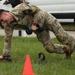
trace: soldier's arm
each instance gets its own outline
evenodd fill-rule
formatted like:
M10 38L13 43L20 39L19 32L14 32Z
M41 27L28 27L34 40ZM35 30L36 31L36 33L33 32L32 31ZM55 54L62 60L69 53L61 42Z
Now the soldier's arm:
M16 21L20 20L25 16L23 12L23 10L24 10L28 9L27 10L31 9L26 3L22 3L18 5L9 12L12 16L13 14L13 16L16 20Z
M13 33L13 29L10 27L7 26L5 27L4 28L6 34L4 38L4 43L3 54L4 56L9 55L11 47L11 40Z
M18 5L10 11L10 14L13 15L13 16L17 21L22 19L25 15L24 12L25 14L25 10L27 14L29 11L29 15L31 13L33 13L37 11L37 7L26 3L22 3Z

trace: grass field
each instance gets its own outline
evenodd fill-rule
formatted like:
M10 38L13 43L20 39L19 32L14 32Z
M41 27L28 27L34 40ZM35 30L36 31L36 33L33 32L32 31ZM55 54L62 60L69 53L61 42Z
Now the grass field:
M75 31L75 25L73 24L71 25L62 25L63 28L68 31Z
M24 65L26 55L28 54L30 55L33 68L35 75L75 75L75 53L72 54L72 59L65 59L65 55L63 54L55 54L47 53L44 49L41 43L39 42L38 41L34 36L34 38L18 37L13 37L12 42L12 46L11 53L13 60L12 62L2 61L0 61L0 75L22 75L22 73ZM39 64L38 63L38 53L41 52L45 53L46 57L46 58L45 62L43 62ZM0 54L2 54L3 44L3 38L4 37L0 36ZM52 40L56 43L60 43L55 39Z

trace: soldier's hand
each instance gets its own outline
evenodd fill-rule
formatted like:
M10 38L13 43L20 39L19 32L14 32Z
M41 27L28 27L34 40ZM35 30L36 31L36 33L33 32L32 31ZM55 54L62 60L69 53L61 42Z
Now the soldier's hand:
M31 29L32 27L32 31L36 31L38 29L36 25L34 24L32 24Z

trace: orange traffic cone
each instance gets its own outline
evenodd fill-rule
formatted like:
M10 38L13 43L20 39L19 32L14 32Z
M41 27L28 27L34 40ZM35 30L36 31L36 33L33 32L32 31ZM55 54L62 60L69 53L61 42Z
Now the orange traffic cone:
M30 56L28 54L26 57L26 61L25 62L23 71L22 75L34 75L34 73L32 69L31 61L30 60Z

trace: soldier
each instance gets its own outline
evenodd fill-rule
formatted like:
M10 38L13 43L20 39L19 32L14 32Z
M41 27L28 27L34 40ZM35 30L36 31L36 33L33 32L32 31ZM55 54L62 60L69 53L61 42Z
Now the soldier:
M26 30L28 33L29 34L33 32L35 33L38 39L43 45L43 46L47 52L52 53L56 53L61 54L65 53L66 54L66 58L71 58L71 55L75 48L75 39L73 37L66 33L66 32L62 27L60 23L58 22L56 18L49 13L46 13L48 12L42 10L36 6L24 3L22 3L18 5L9 12L5 10L1 9L0 10L0 22L3 24L4 28L6 34L4 40L4 45L3 54L4 55L0 56L0 60L2 60L7 58L10 57L11 44L12 34L13 36L13 31L15 28L26 29ZM49 33L49 31L51 31L55 34L57 38L62 44L63 45L58 44L54 44L51 39Z
M28 3L24 1L26 0L7 0L2 4L8 5L6 4L11 4L13 8L19 4L24 2L28 4ZM3 29L1 22L0 24L1 28Z

